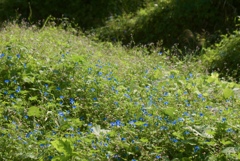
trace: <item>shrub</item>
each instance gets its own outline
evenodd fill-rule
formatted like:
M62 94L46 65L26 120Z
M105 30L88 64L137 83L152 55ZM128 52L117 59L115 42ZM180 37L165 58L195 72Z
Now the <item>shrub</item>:
M233 34L224 36L220 43L216 44L216 48L214 49L206 49L206 53L203 57L204 62L209 66L209 70L216 70L220 72L222 74L219 76L228 77L232 77L240 81L240 54L240 31L236 30Z
M132 41L139 44L163 42L163 46L170 48L174 44L179 44L180 48L188 47L194 49L198 46L200 47L214 43L217 40L219 33L226 33L227 27L231 32L234 27L234 19L239 11L237 10L237 6L240 6L239 2L229 1L228 2L216 0L211 1L207 0L198 0L194 1L188 0L181 0L177 1L173 0L159 0L154 3L149 3L148 7L139 10L134 14L123 15L107 22L106 25L96 31L99 35L100 39L107 40L115 40L122 41L124 45Z
M83 28L89 28L103 25L106 18L111 16L120 15L123 13L135 12L138 8L143 7L145 3L150 0L118 0L114 1L108 0L90 0L92 1L84 0L75 0L71 1L61 0L42 1L38 0L26 0L22 1L14 0L2 0L0 3L0 21L7 20L12 18L26 19L31 18L31 22L32 21L36 23L40 20L46 19L50 15L57 18L61 18L63 16L75 20L75 23L77 23Z

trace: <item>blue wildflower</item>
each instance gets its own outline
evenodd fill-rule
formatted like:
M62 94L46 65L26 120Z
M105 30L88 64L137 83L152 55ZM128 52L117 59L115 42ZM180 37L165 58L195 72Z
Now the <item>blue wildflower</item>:
M200 151L200 147L199 146L195 146L194 149L194 153L196 153L199 149Z
M189 116L189 113L188 112L184 112L183 115L184 116Z
M21 87L19 85L16 90L17 94L18 93L21 91Z
M168 96L168 92L164 92L164 96Z
M40 144L40 147L43 148L45 147L45 144Z
M98 75L101 76L102 74L102 72L98 72Z
M129 123L130 125L135 126L135 124L136 120L131 120Z
M144 121L144 118L140 117L139 119L140 121Z
M64 113L61 111L57 114L62 117L64 116Z
M0 58L4 57L5 55L3 52L0 56Z
M173 79L174 77L173 73L172 75L171 73L170 78Z
M161 125L160 130L164 131L162 130L166 130L169 129L165 126L162 126Z
M230 133L235 131L231 128L229 128L225 131L229 133Z
M116 126L116 122L112 122L111 121L110 126Z
M20 58L20 54L16 54L17 58Z
M27 133L25 137L28 138L32 135L32 132L28 132L30 133Z
M48 96L48 92L44 92L44 96Z
M176 125L177 121L175 120L171 123L174 125Z
M116 121L116 126L121 126L121 121L119 120Z
M148 125L148 123L144 123L144 125L142 126L147 127Z
M126 141L126 138L121 138L121 141Z
M75 102L73 98L70 98L70 104L74 104Z
M175 143L177 143L179 141L175 138L171 138L170 140Z
M226 118L222 118L222 122L225 122L227 119Z
M48 159L51 160L53 159L53 156L48 156Z
M160 159L161 157L162 156L158 155L157 154L156 159Z
M188 131L184 131L185 136L186 135L189 135L191 133Z
M14 98L15 97L13 93L12 95L11 93L10 98Z
M179 122L183 122L184 120L184 118L178 118L178 119Z
M4 82L8 84L10 81L11 80L5 80Z

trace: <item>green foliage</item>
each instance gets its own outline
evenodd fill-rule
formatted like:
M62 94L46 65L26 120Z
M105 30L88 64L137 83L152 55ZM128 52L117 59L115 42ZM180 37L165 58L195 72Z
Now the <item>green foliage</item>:
M137 47L130 49L115 45L109 42L99 43L94 42L81 33L77 36L73 34L72 29L64 30L60 27L46 26L39 30L34 26L28 27L9 24L0 31L0 74L0 159L5 160L22 160L26 161L37 160L77 160L81 161L98 160L227 160L239 160L239 143L240 84L221 81L217 73L213 73L209 76L203 71L207 70L201 62L187 59L179 60L173 57L170 62L169 51L160 52L156 50L149 56L145 47Z
M235 26L235 18L239 13L238 9L240 5L239 2L234 1L216 0L211 1L207 0L194 0L196 1L188 0L159 0L152 3L148 3L148 6L132 14L125 14L107 22L106 25L96 31L100 39L115 41L122 41L124 45L130 43L133 41L138 44L143 44L154 43L162 45L165 47L170 48L176 43L179 48L184 49L187 47L195 50L197 46L200 48L211 44L218 40L219 36L218 35L222 33L226 33L226 29L232 31Z
M211 48L206 49L206 54L202 55L203 60L206 64L208 66L209 70L214 70L219 72L221 77L225 77L226 79L235 78L235 80L239 81L240 75L240 61L239 63L240 57L240 33L237 29L233 34L224 36L220 43L216 44L216 46L215 47L211 49Z
M1 4L0 9L0 21L12 19L26 19L33 23L37 24L50 15L57 18L61 18L64 17L74 21L75 25L76 23L82 28L90 28L99 26L103 25L105 20L116 15L120 15L124 13L135 12L138 8L143 7L148 0L117 0L113 1L109 0L76 0L72 1L60 0L43 1L37 0L26 0L22 1L14 0L1 0L0 3Z

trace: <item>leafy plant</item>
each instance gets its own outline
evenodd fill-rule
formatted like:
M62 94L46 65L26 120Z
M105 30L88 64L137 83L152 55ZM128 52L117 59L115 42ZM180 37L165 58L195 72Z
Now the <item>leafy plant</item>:
M70 31L54 26L46 26L40 30L33 26L29 27L23 25L9 24L1 31L0 44L0 74L0 159L5 160L78 160L82 161L94 160L98 161L107 160L233 160L239 160L239 126L240 84L220 80L218 73L206 74L205 64L195 58L179 60L173 56L170 50L160 52L156 50L152 55L148 55L146 47L142 46L131 49L107 42L95 42L81 33L77 36Z

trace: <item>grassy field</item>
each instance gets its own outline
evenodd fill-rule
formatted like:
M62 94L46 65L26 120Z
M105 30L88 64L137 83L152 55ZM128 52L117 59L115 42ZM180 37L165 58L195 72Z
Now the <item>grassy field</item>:
M12 24L7 24L0 32L0 155L1 160L27 161L34 160L56 160L67 161L71 160L90 161L113 161L117 160L144 161L156 160L175 161L207 160L211 161L240 160L240 85L233 82L226 82L218 78L218 73L208 73L206 68L198 58L191 56L182 60L170 56L169 51L152 50L151 55L147 54L147 49L143 47L128 49L108 42L98 43L91 41L91 36L75 35L73 29L67 31L57 27L45 27L40 30L33 26L29 27Z

